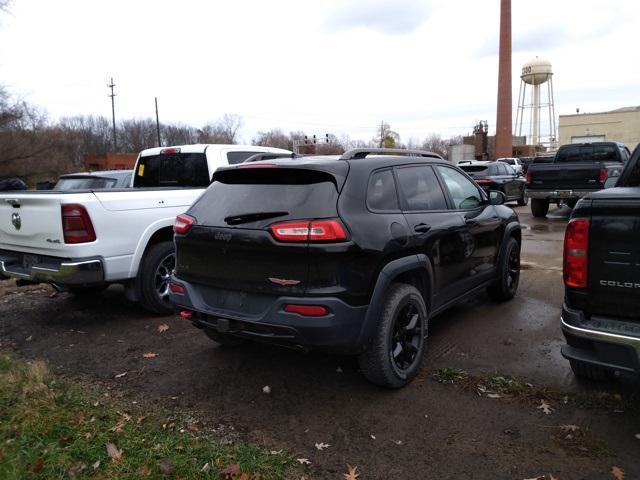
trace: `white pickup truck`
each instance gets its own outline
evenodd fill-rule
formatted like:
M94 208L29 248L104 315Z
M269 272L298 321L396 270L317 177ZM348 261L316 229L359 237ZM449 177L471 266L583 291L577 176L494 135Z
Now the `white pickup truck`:
M290 151L266 147L235 145L189 145L148 149L141 152L135 165L132 188L122 189L59 191L0 192L0 277L13 277L23 284L45 282L76 294L85 294L98 291L113 283L123 283L128 299L140 302L146 309L159 314L171 314L172 308L168 301L168 282L175 260L172 229L176 216L186 211L209 184L213 173L220 166L239 163L260 153L266 158L291 155Z

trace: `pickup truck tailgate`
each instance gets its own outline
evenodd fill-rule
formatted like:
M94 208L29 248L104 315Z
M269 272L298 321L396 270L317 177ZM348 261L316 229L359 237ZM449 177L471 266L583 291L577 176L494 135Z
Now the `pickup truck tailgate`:
M607 199L594 199L592 205L592 214L589 245L589 297L593 299L591 312L595 314L604 313L629 318L640 319L640 189L637 189L637 198Z
M64 243L61 216L61 199L54 195L31 195L22 193L14 195L3 194L0 200L0 248L7 247L15 247L20 250L24 247L28 247L40 249L54 249Z
M533 189L565 189L569 186L576 190L583 189L587 190L591 189L602 188L600 180L600 174L601 168L599 164L583 164L561 164L535 165L531 172L532 179L530 187Z

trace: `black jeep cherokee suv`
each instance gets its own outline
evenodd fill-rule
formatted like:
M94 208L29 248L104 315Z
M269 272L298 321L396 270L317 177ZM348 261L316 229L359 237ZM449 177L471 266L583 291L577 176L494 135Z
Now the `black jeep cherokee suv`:
M341 157L306 157L295 160L269 160L221 168L213 175L212 184L185 215L180 215L175 222L176 267L170 288L171 300L217 343L234 346L247 339L356 355L367 379L385 387L402 387L419 372L425 352L429 318L487 287L492 298L508 301L515 295L519 281L521 229L515 212L502 205L505 197L498 191L488 195L463 172L433 153L401 150L363 149L349 151Z

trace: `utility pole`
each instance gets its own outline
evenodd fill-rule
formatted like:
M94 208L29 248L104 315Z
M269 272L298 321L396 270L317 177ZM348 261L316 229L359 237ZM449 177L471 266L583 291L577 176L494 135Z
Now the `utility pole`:
M115 117L115 103L114 98L116 95L114 92L114 87L116 86L114 83L113 78L111 78L111 82L107 86L111 89L111 93L107 96L111 97L112 109L112 116L113 138L113 144L114 152L117 152L116 126Z
M158 111L158 104L157 97L155 97L155 103L156 121L157 137L158 143L158 147L162 146L161 142L160 127Z

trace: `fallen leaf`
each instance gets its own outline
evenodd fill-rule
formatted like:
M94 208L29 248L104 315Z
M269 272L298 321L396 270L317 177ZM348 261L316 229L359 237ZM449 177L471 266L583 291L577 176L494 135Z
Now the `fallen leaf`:
M563 431L568 432L574 432L580 429L580 427L576 425L561 425L557 428L559 428Z
M262 390L264 394L270 394L271 392L271 387L267 385L268 386L264 386Z
M395 443L397 445L403 445L403 441L401 440L394 440L393 443Z
M111 443L107 443L106 446L107 452L109 456L112 460L114 462L116 462L122 459L123 453L122 451L117 448L115 444Z
M228 466L219 472L219 477L223 480L233 480L242 473L239 464L233 464Z
M40 456L35 463L31 466L31 471L34 473L38 474L43 471L44 465L44 459Z
M197 421L195 421L188 423L187 422L186 428L191 431L196 432L200 429L199 428L198 426L200 422L196 420Z
M344 474L343 473L344 480L357 480L357 478L361 475L357 472L358 466L353 467L349 465L347 465L348 472Z
M169 326L166 324L162 324L158 326L157 330L159 333L163 333L169 330Z
M121 378L127 375L128 372L125 372L115 375L116 380L117 378ZM95 404L94 406L96 406Z
M625 478L625 474L623 470L621 468L614 466L611 470L611 474L618 480L624 480Z
M322 442L320 443L315 443L315 447L316 449L321 451L325 449L330 447L330 444L322 443Z
M272 455L277 455L282 453L284 451L282 450L271 450L270 453Z
M144 465L138 469L137 474L141 476L146 477L150 475L151 471L150 469L147 461L145 461Z
M86 463L82 462L77 462L69 469L68 474L71 479L75 478L79 475L80 475L82 471L86 469L87 467Z
M146 414L141 416L136 419L136 423L138 424L142 423L145 419L149 417L150 414Z
M491 399L497 399L502 398L502 395L494 393L491 393L487 394L487 397Z
M143 358L148 358L146 359L155 358L159 355L157 353L153 352L147 352L143 353Z
M80 412L78 412L74 418L68 422L74 425L79 425L83 423L84 423L85 418L84 417L84 413Z
M100 462L101 464L100 460L96 461L92 466L92 467L95 471L96 470L100 467Z
M538 405L537 409L542 409L543 413L547 415L551 414L553 411L553 409L547 402L543 400L539 406Z
M201 472L205 473L206 474L210 472L211 468L210 464L208 462L201 468Z
M168 459L165 459L160 462L159 467L160 472L164 475L172 475L175 471L175 467L173 463Z
M180 451L184 450L185 447L181 444L177 444L174 448L175 450Z
M376 436L372 434L371 433L370 437L372 440L376 440Z
M311 463L308 459L304 458L297 458L296 461L302 465L310 465Z
M27 341L27 343L32 341L33 340L33 336L32 335L28 336L25 340L26 343Z

